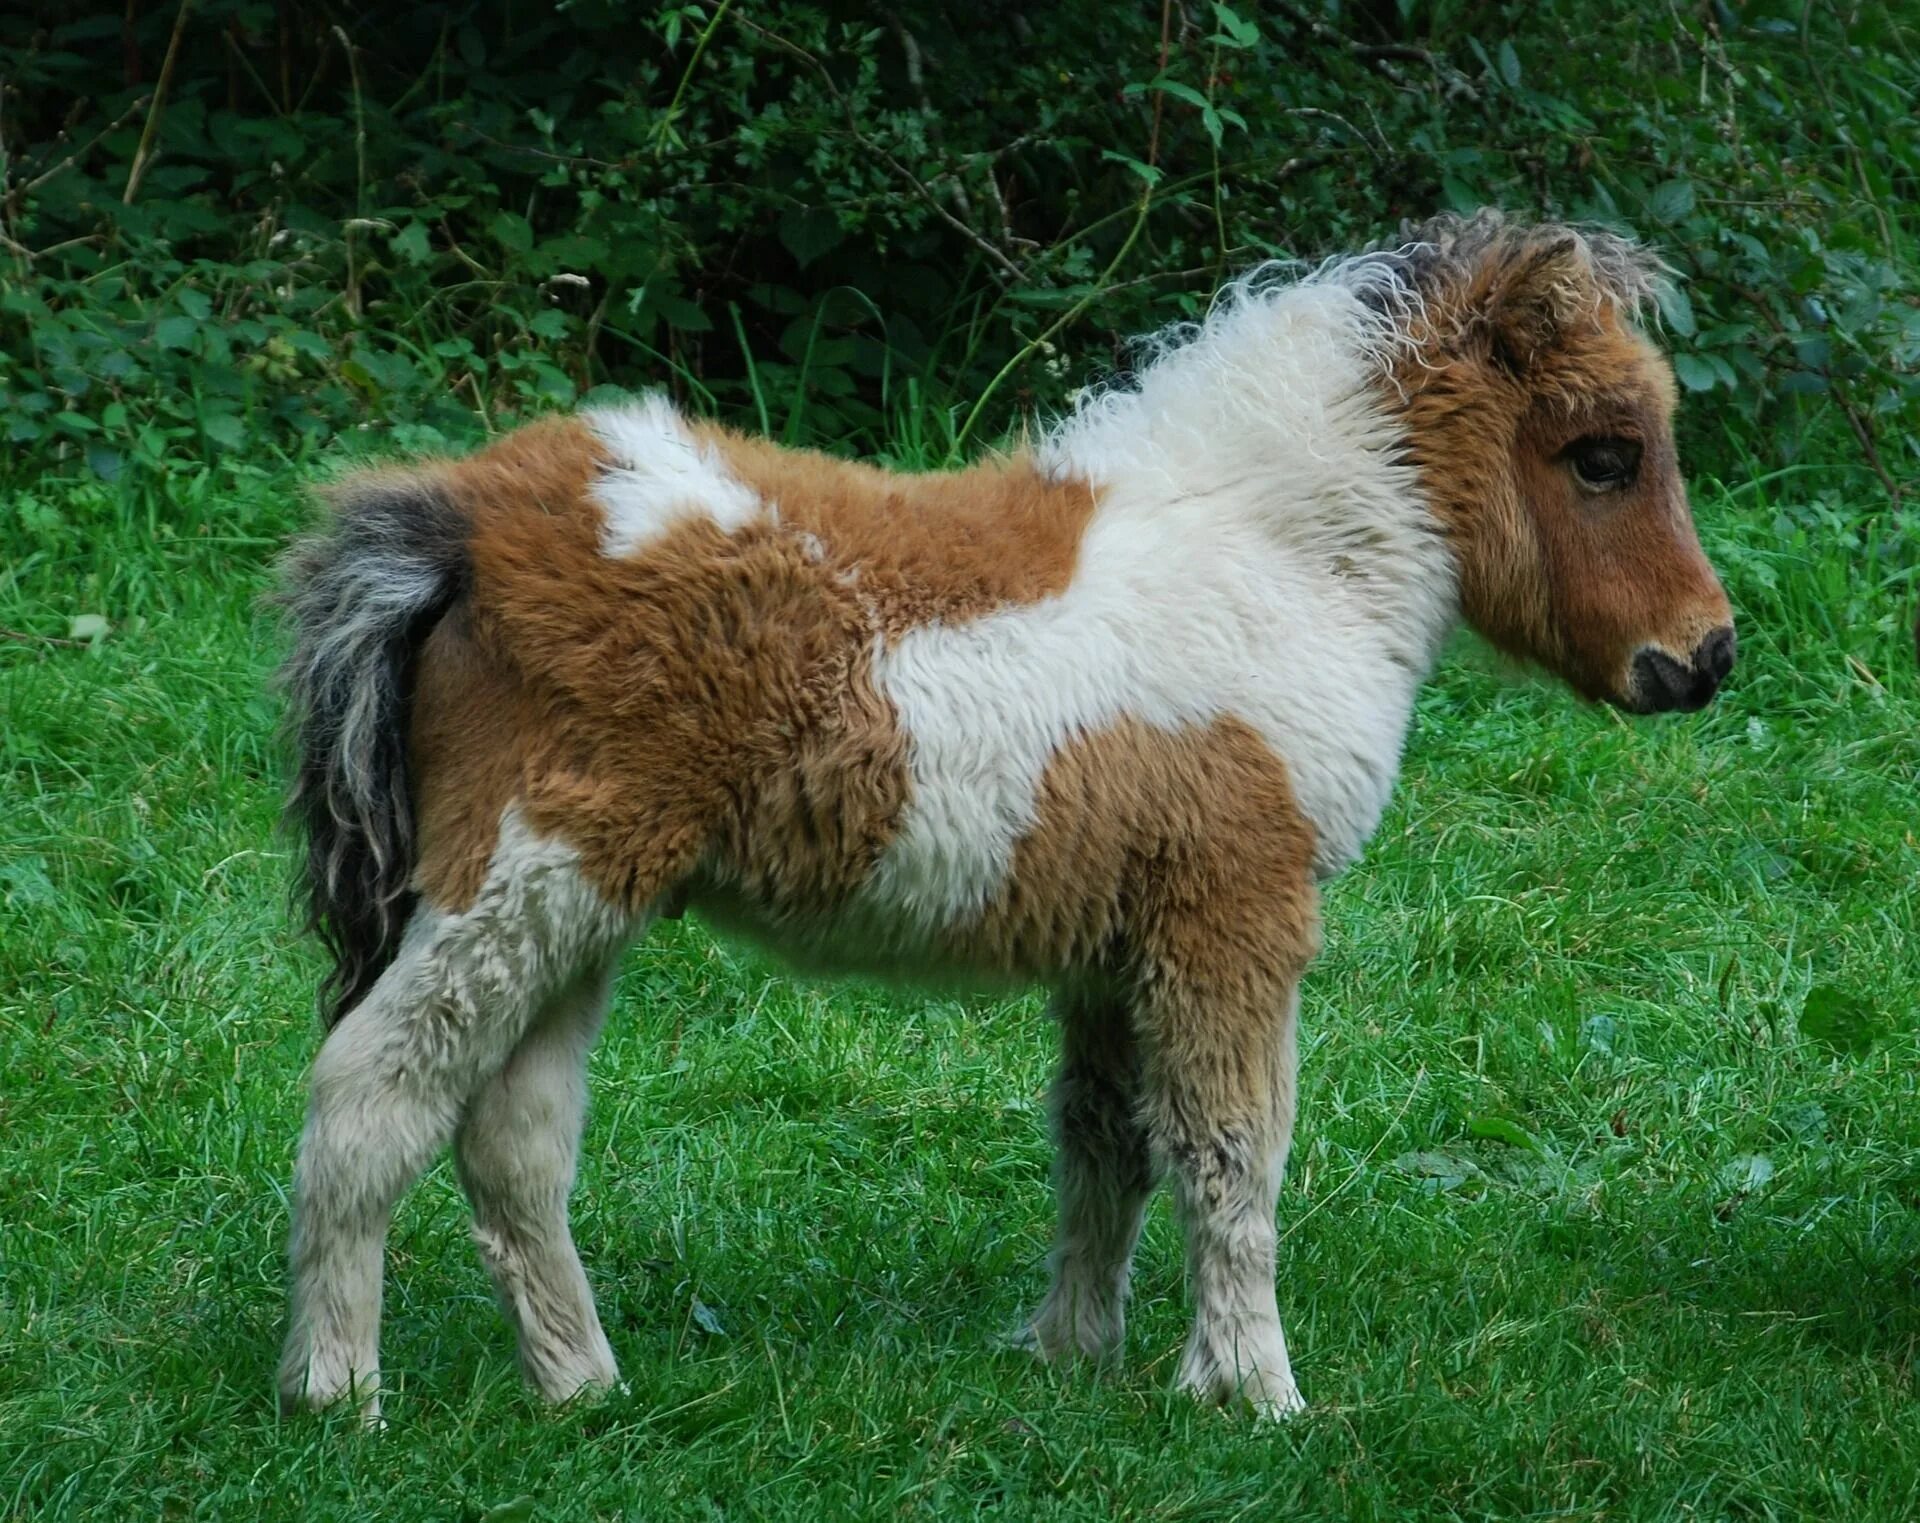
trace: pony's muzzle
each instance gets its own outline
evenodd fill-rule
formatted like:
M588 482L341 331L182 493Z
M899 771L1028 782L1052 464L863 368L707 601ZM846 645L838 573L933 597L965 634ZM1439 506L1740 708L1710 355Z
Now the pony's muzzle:
M1658 646L1642 646L1634 656L1631 668L1630 706L1639 712L1694 711L1703 708L1713 697L1735 663L1735 635L1730 625L1714 629L1696 647L1685 664Z

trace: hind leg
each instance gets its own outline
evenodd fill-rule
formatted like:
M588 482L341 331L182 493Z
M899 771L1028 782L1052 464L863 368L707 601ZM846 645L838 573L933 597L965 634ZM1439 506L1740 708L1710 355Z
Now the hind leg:
M474 1236L503 1308L514 1326L523 1371L545 1398L556 1401L616 1384L617 1370L569 1229L568 1208L587 1100L585 1061L603 1023L611 992L611 966L589 971L549 1002L500 1072L480 1089L459 1125L454 1144L459 1177L472 1205Z
M417 910L395 959L365 999L331 1031L315 1063L296 1173L289 1330L277 1381L283 1407L322 1406L352 1395L370 1418L378 1416L378 1344L383 1250L391 1207L447 1141L473 1093L502 1069L543 1003L588 964L610 957L628 925L576 872L572 850L537 837L508 810L487 880L469 908L456 914Z
M1048 1360L1077 1354L1100 1358L1119 1355L1124 1339L1124 1311L1131 1262L1154 1177L1146 1131L1137 1117L1140 1085L1139 1054L1128 1011L1116 1001L1088 994L1063 994L1054 1001L1062 1039L1062 1060L1049 1097L1056 1146L1055 1177L1058 1223L1050 1289L1018 1341Z

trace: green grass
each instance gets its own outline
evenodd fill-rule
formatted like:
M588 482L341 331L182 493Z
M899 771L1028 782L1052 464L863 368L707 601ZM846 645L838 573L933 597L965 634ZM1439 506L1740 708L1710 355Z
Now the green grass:
M1401 793L1367 858L1327 894L1328 950L1308 984L1301 1126L1282 1212L1282 1304L1311 1413L1282 1429L1191 1406L1169 1390L1186 1317L1176 1237L1162 1199L1142 1245L1127 1369L1109 1378L1043 1369L992 1345L1041 1290L1051 1211L1041 1105L1052 1041L1034 998L978 1002L801 982L684 924L633 952L602 1049L575 1223L631 1393L589 1409L543 1412L521 1389L444 1164L403 1204L392 1235L386 1343L389 1431L273 1414L288 1182L318 963L285 920L265 627L253 611L269 544L292 516L290 475L185 479L159 511L43 483L34 540L0 541L0 627L65 637L70 614L104 613L115 627L96 647L0 639L0 1518L697 1518L942 1516L1227 1518L1909 1518L1920 1506L1920 1021L1916 1021L1920 698L1906 623L1912 571L1850 512L1799 502L1794 482L1701 497L1701 514L1743 620L1740 670L1706 715L1629 724L1459 646L1421 702Z

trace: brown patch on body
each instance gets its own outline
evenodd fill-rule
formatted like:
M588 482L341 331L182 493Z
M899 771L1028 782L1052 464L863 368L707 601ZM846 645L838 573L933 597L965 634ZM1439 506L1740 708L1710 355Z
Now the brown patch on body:
M1685 664L1713 631L1730 628L1731 611L1693 528L1673 443L1674 382L1664 357L1629 325L1622 298L1604 289L1584 247L1565 233L1512 229L1421 296L1425 304L1392 374L1388 402L1400 416L1429 501L1450 539L1460 574L1463 613L1473 626L1508 653L1542 662L1587 696L1640 706L1632 673L1636 652L1653 646ZM1629 440L1638 452L1634 479L1617 490L1589 493L1571 470L1570 457L1586 440Z
M420 834L419 884L437 906L464 908L484 879L501 810L517 801L534 830L562 838L580 852L582 870L608 897L638 913L699 872L768 919L828 917L862 885L896 830L910 794L905 739L872 677L876 639L930 620L959 621L1062 589L1094 499L1084 484L1047 485L1025 464L992 465L943 476L902 476L702 430L738 476L777 508L730 533L696 514L624 557L601 552L604 515L592 492L606 462L597 437L579 420L551 420L520 430L473 457L441 468L446 487L470 522L471 589L421 651L412 733Z
M1011 604L1029 604L1061 593L1071 580L1082 535L1098 498L1084 480L1049 481L1024 458L985 462L960 472L901 473L780 446L711 424L696 424L692 431L721 457L729 471L774 508L783 527L816 539L835 568L857 576L861 589L882 612L887 635L932 622L959 623Z
M1295 800L1284 764L1251 728L1232 718L1171 732L1129 720L1056 752L1037 790L1034 827L1017 843L1005 889L975 924L954 929L945 951L956 962L1019 977L1044 978L1072 969L1099 970L1123 980L1172 976L1226 997L1244 980L1279 983L1297 976L1318 949L1317 891L1312 869L1314 831Z
M415 885L429 902L449 911L469 907L483 884L504 810L522 789L528 763L542 729L542 715L512 664L487 649L476 636L470 610L460 605L428 635L419 659L409 741L419 859L415 868Z

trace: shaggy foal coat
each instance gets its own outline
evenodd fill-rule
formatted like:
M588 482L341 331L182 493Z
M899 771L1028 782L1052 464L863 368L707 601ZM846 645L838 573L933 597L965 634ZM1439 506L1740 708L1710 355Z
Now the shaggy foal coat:
M1636 711L1703 704L1733 660L1728 606L1695 541L1672 451L1668 369L1631 324L1651 267L1621 240L1483 218L1432 224L1405 248L1355 257L1292 283L1267 274L1232 287L1203 324L1163 338L1131 387L1097 395L1029 453L950 474L910 476L781 448L681 416L663 400L531 425L468 459L350 478L333 488L331 520L289 558L293 697L314 917L338 961L298 1164L290 1326L279 1386L286 1403L376 1402L383 1237L396 1196L450 1140L483 1254L535 1385L556 1400L617 1379L566 1221L592 1046L619 953L656 917L691 905L811 966L1050 983L1064 1051L1053 1094L1059 1224L1050 1288L1023 1335L1041 1356L1113 1354L1121 1342L1130 1257L1156 1176L1173 1179L1195 1313L1178 1380L1199 1394L1285 1412L1300 1403L1275 1301L1275 1204L1294 1119L1297 985L1317 946L1316 883L1360 853L1393 786L1416 688L1460 613L1500 644Z

